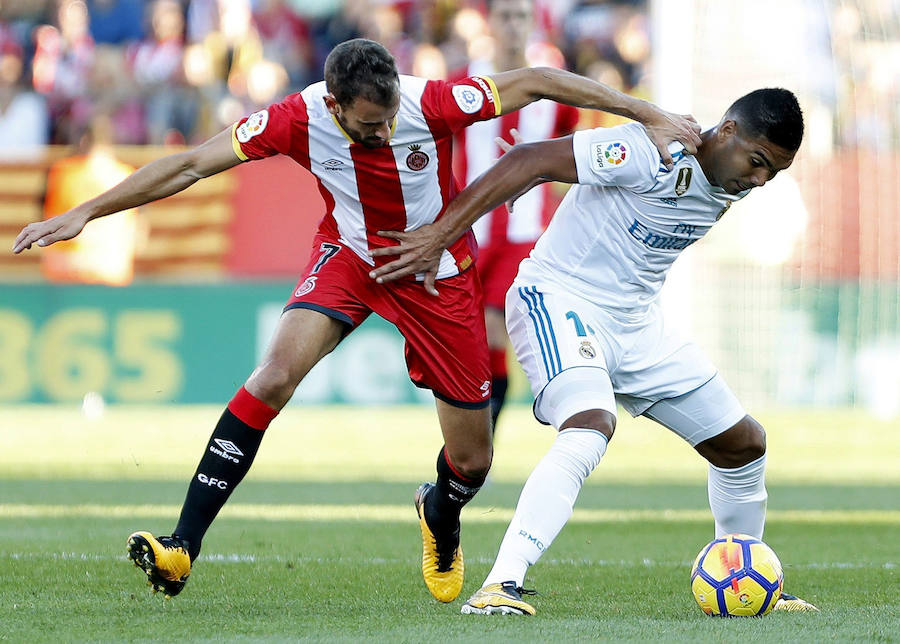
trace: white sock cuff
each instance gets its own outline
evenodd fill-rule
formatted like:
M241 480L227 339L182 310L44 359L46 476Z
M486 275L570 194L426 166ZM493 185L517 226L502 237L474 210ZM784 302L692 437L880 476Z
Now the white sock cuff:
M585 479L596 468L606 451L608 444L608 438L602 433L595 429L574 427L565 429L559 432L551 449L555 450L565 450L573 461L582 466L585 470L583 474Z
M740 502L745 502L765 499L767 495L765 487L765 475L766 454L756 460L737 468L722 468L709 464L709 483L711 490L715 490L722 498Z
M764 453L761 457L742 466L735 468L720 468L710 463L709 466L712 470L715 470L721 473L725 476L735 476L740 477L743 473L748 472L752 473L759 469L764 469L767 455Z

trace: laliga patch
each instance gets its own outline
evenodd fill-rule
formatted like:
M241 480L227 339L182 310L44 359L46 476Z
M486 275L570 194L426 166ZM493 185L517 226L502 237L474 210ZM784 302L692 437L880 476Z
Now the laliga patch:
M631 156L631 151L623 141L613 141L609 142L592 143L590 148L591 156L591 166L594 171L599 171L603 169L611 169L621 167L627 163Z
M316 284L317 276L310 276L297 288L294 294L295 297L301 297L306 294L310 292L315 288Z
M469 85L457 85L452 88L453 96L457 104L462 111L467 114L472 114L478 112L484 104L484 95L473 87Z
M267 110L261 110L250 115L246 121L237 128L236 133L237 140L241 143L246 143L253 137L263 132L267 124L269 115Z

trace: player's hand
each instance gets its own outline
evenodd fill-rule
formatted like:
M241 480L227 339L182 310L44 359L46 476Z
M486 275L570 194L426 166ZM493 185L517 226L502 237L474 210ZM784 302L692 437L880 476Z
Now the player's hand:
M648 136L658 148L662 162L669 171L674 167L673 157L668 149L669 144L676 141L683 145L686 153L693 155L697 153L697 147L701 142L699 135L701 127L692 115L680 115L664 111L654 106L653 112L649 117L643 120Z
M505 153L512 149L515 145L523 143L524 140L519 132L516 128L510 128L510 134L513 139L513 143L511 144L502 137L495 137L495 142L501 149L503 153Z
M59 241L70 239L79 234L87 223L87 219L74 211L70 211L46 220L29 224L20 232L14 243L13 252L17 254L24 250L31 248L35 243L39 246L47 246Z
M409 232L393 231L377 231L379 236L398 241L397 245L379 248L368 251L371 257L399 255L397 259L375 269L368 274L379 283L388 282L419 273L424 273L424 286L427 292L435 296L439 294L434 285L442 252L446 248L432 223Z

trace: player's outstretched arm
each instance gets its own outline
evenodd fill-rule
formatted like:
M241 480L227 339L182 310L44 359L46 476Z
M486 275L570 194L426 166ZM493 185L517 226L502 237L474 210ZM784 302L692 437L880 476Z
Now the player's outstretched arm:
M673 160L667 146L675 141L681 142L688 154L695 154L700 141L699 134L701 128L693 116L670 113L649 102L629 96L605 85L567 71L551 68L539 67L519 69L500 73L491 76L497 88L503 113L514 111L530 103L543 98L570 105L605 111L630 118L644 125L650 138L659 150L661 160L670 170L673 166Z
M110 190L64 213L46 220L28 225L17 235L12 251L17 254L35 244L45 246L74 237L80 233L88 222L97 218L139 206L172 195L185 189L200 179L225 170L241 162L231 144L231 127L195 148L158 159L142 167Z
M425 289L436 296L435 279L442 252L464 233L478 218L501 204L522 194L537 181L577 182L577 171L573 152L572 135L562 138L515 145L494 165L454 198L440 218L434 223L408 232L390 231L379 231L379 235L398 241L398 245L371 250L371 256L398 256L398 258L370 272L370 276L380 283L391 281L417 273L425 273Z

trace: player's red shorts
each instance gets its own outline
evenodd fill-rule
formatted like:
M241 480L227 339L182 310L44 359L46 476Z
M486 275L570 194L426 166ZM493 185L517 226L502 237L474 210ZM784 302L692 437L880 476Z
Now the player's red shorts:
M490 243L479 247L478 261L479 273L484 294L484 306L504 310L506 294L517 273L520 262L527 257L534 246L534 242L517 243L505 241Z
M466 408L482 408L489 404L491 378L479 279L474 266L456 277L437 280L438 297L428 294L421 283L410 278L379 285L368 274L372 267L343 245L322 235L316 235L310 260L284 310L307 307L348 324L348 334L374 312L395 325L405 339L405 356L410 378L418 386L432 389L436 397L453 405Z

